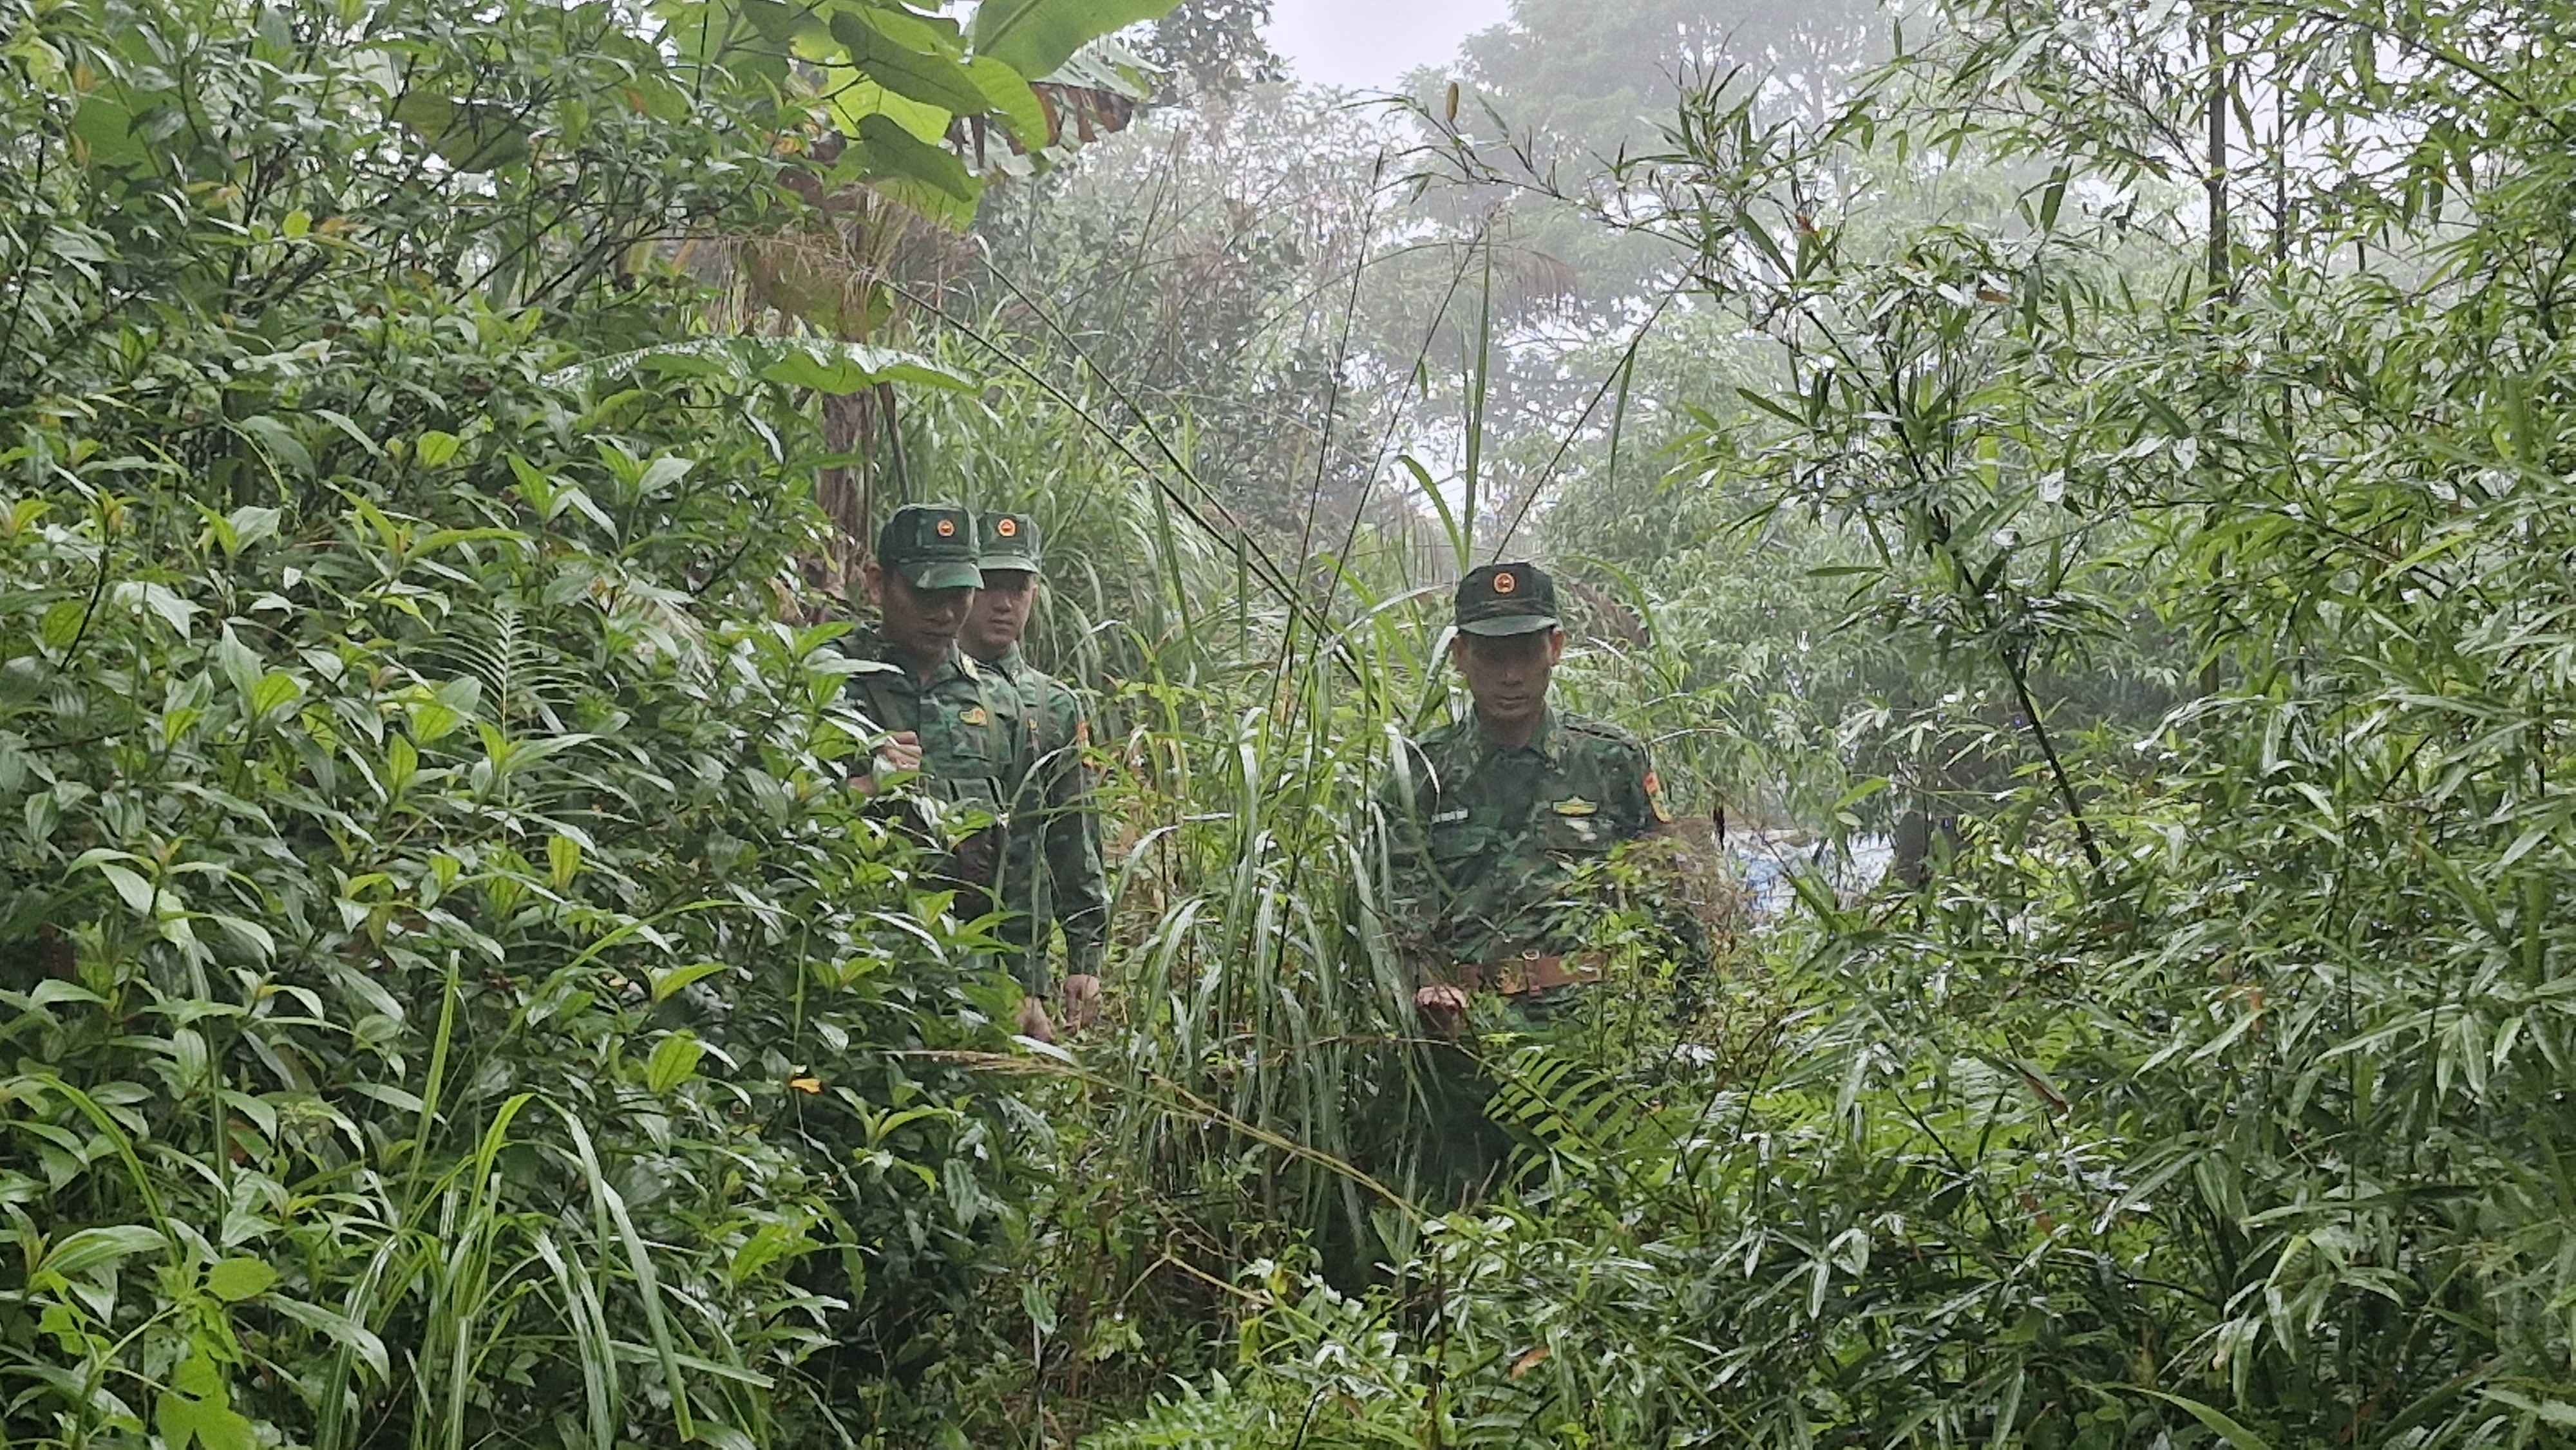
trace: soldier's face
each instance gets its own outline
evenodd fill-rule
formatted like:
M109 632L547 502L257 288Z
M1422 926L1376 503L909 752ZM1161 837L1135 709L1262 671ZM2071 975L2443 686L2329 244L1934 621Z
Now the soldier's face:
M1494 637L1460 634L1452 639L1451 654L1465 681L1480 718L1488 725L1509 727L1534 721L1545 708L1548 687L1566 640L1562 629L1518 635Z
M945 655L955 643L977 590L970 588L916 589L898 573L870 563L864 575L868 591L881 613L881 638L896 651L919 659L934 659Z
M1036 593L1036 576L1028 571L996 569L984 571L985 587L976 592L960 636L961 645L978 659L995 660L1016 644L1028 625Z

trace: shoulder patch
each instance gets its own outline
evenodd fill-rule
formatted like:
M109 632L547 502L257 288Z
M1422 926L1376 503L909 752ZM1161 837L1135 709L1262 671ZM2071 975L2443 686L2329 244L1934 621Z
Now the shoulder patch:
M1558 816L1571 817L1587 817L1596 814L1599 809L1598 803L1579 797L1570 797L1554 803L1553 809Z
M1658 774L1650 768L1644 776L1645 795L1650 809L1658 822L1668 823L1673 819L1664 801Z
M970 725L982 725L988 722L989 716L986 710L980 706L967 708L959 717L962 723Z

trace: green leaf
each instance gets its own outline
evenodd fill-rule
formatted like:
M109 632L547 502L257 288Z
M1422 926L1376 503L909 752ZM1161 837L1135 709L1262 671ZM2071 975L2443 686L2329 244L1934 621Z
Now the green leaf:
M409 129L450 165L463 172L486 172L523 162L530 154L528 134L511 108L497 103L480 101L460 102L434 92L416 89L403 94L392 109L392 119Z
M910 182L921 191L899 189L888 193L931 219L962 226L969 220L981 186L959 158L944 148L924 143L891 116L879 114L861 118L859 143L845 159L844 164L855 163L862 178L879 182Z
M2535 1400L2527 1396L2507 1389L2489 1387L2479 1390L2482 1396L2532 1415L2545 1422L2562 1427L2576 1427L2576 1405L2564 1400L2553 1399Z
M438 469L456 456L462 442L456 435L438 430L423 432L415 444L415 456L423 468Z
M406 701L410 714L410 733L420 745L430 744L457 730L465 722L475 717L480 705L480 683L470 677L459 677L441 684L425 696L415 693Z
M41 89L61 96L68 75L61 52L47 41L31 26L26 26L0 53L19 62Z
M128 907L138 915L151 916L154 912L155 889L141 874L125 866L103 861L93 863Z
M895 94L961 114L981 113L989 104L983 89L958 61L921 43L937 41L929 28L898 13L846 8L830 18L830 33L846 50L850 65Z
M2140 1386L2123 1386L2137 1393L2170 1403L2182 1409L2236 1450L2269 1450L2267 1442L2224 1413L2200 1401L2183 1396Z
M163 1393L155 1409L155 1425L167 1450L187 1450L192 1441L206 1450L256 1450L256 1437L248 1420L219 1401L174 1393Z
M48 648L57 652L68 650L79 639L89 615L89 606L85 600L64 599L46 608L39 626L40 637Z
M226 1395L227 1387L221 1370L215 1361L202 1352L192 1352L174 1367L170 1383L173 1388L189 1396L205 1399L221 1399Z
M138 1224L82 1229L59 1241L38 1265L38 1272L52 1273L68 1279L131 1255L165 1248L167 1242L158 1231Z
M2039 224L2042 231L2054 231L2070 179L2070 167L2062 162L2052 172L2043 188L2039 211Z
M432 699L413 701L410 706L410 731L424 743L432 743L455 731L462 723L463 717L440 700Z
M725 971L728 964L718 961L704 961L652 975L651 1000L656 1004L663 1002L685 987Z
M645 1085L656 1094L666 1094L694 1073L704 1053L704 1046L693 1033L683 1030L668 1035L658 1043L648 1059Z
M390 1364L388 1352L380 1338L349 1317L318 1305L283 1297L272 1297L265 1303L267 1307L324 1335L355 1354L380 1381L389 1378Z
M215 650L217 660L224 674L246 706L254 699L263 676L263 665L257 653L239 639L228 623L224 628Z
M559 891L569 886L580 869L582 854L581 845L570 836L558 833L550 837L547 846L550 883Z
M1028 80L1045 79L1092 41L1133 24L1161 18L1175 8L1177 0L984 0L974 15L969 34L975 54L1003 61Z
M308 475L314 471L314 462L308 449L288 424L274 416L261 415L243 419L232 425L237 432L254 443L275 469L282 465L290 466L296 473Z
M74 154L83 166L126 167L146 162L150 156L144 144L133 133L133 113L127 102L115 92L103 88L86 96L73 115L70 131L75 144Z
M848 67L825 67L824 87L831 100L828 109L834 124L847 136L858 137L869 116L882 114L896 121L908 133L929 146L944 147L956 114L949 109L904 97Z
M105 1005L106 999L88 988L57 978L50 978L38 983L27 995L28 1006L41 1008L57 1002L71 1002L92 1005Z
M250 703L253 717L264 717L290 704L306 692L303 682L285 671L270 671L261 678L252 692Z
M167 586L156 582L126 581L115 586L114 596L120 604L130 609L144 609L163 619L184 639L190 632L190 622L200 607L182 598Z
M206 1284L207 1291L227 1303L236 1303L258 1296L278 1282L279 1275L270 1265L255 1257L239 1256L221 1260L208 1270Z
M985 109L1000 115L1024 148L1036 150L1051 144L1054 138L1046 110L1026 78L1001 60L980 55L967 60L965 67L985 97Z
M218 913L212 915L211 921L265 963L276 959L276 944L273 934L260 924L238 916Z
M234 537L234 551L245 550L276 535L280 529L282 510L269 506L247 505L234 509L226 518Z

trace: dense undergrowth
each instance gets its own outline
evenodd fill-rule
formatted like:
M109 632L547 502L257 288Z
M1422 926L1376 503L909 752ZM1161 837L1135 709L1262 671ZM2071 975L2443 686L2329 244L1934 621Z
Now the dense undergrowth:
M1032 1121L953 1056L1003 1047L995 985L968 963L984 940L907 887L908 853L840 785L867 729L840 706L835 629L781 624L771 584L812 535L790 476L820 444L763 394L636 376L606 360L659 341L709 294L652 251L673 230L759 215L773 183L755 109L719 110L654 77L650 50L601 8L497 15L118 7L10 11L8 291L0 335L0 765L6 1129L0 1188L14 1250L0 1309L0 1438L14 1444L627 1444L640 1433L749 1445L843 1432L921 1435L956 1417L938 1356L978 1334L953 1324L1010 1234ZM469 177L384 116L460 93L537 118L562 148L552 164ZM632 108L580 100L620 84L661 87Z
M1600 930L1629 966L1598 1031L1549 1046L1490 1042L1526 1172L1466 1213L1418 1189L1420 1029L1376 919L1375 792L1391 734L1441 716L1435 560L1488 553L1508 520L1436 489L1295 519L1307 548L1233 525L1181 418L1141 405L1060 320L910 278L921 357L855 346L765 309L736 241L815 235L813 192L777 184L818 132L776 89L680 68L610 9L0 5L0 1215L0 1442L117 1446L629 1444L2477 1446L2576 1439L2576 1123L2567 1101L2576 431L2562 331L2576 103L2561 6L1954 6L1822 124L1793 130L1719 86L1622 179L1601 220L1681 243L1684 348L1648 445L1589 424L1544 530L1581 605L1565 696L1655 738L1693 844L1615 873ZM869 728L842 705L823 475L1033 507L1059 560L1037 651L1090 691L1119 896L1110 1021L1057 1053L1006 1036L1014 990L844 780ZM1706 861L1719 813L1768 826L1925 831L1909 876L1847 901L1811 877L1785 919L1758 925ZM1489 169L1469 112L1422 117L1445 165ZM854 440L835 402L905 388L899 426Z

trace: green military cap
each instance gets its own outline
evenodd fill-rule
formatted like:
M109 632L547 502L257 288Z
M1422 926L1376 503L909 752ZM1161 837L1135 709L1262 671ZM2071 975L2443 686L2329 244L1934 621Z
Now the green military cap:
M916 589L936 589L981 586L974 516L962 507L951 504L909 504L894 510L879 530L876 547L878 563L897 572Z
M1513 636L1558 628L1556 589L1548 574L1526 561L1486 565L1470 571L1460 582L1455 592L1455 622L1460 632L1482 636Z
M1042 555L1039 530L1034 519L1022 513L980 513L978 517L979 564L982 569L1024 571L1034 574L1040 572Z

